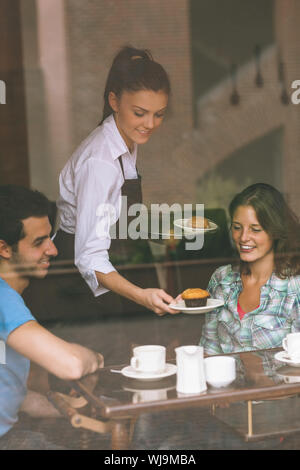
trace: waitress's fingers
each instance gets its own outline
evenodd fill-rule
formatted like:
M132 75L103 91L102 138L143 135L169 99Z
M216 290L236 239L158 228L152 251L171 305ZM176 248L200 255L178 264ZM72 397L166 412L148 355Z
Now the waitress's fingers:
M174 298L168 294L162 289L157 289L157 295L165 302L169 304L173 302L174 302Z
M155 315L162 316L166 315L167 312L165 312L160 309L155 309L152 311L155 311L153 312L157 314Z
M169 303L175 302L174 301L174 299L168 294L166 292L162 290L157 290L159 291L155 294L157 295L157 299L155 303L156 310L154 310L157 314L161 315L167 313L174 314L181 313L169 307Z
M175 299L165 292L166 291L160 290L161 299L165 302L165 304L163 307L165 312L173 314L181 313L177 310L172 309L169 305L165 305L167 304L172 304L176 303L179 297L182 298L179 296Z
M157 303L157 307L156 305L152 310L159 316L162 316L168 313L172 314L175 313L180 313L169 308L168 307L163 301Z
M154 288L148 288L144 290L144 305L148 308L154 311L156 314L161 315L168 313L174 314L178 312L170 308L168 305L170 302L174 302L174 299L161 289Z

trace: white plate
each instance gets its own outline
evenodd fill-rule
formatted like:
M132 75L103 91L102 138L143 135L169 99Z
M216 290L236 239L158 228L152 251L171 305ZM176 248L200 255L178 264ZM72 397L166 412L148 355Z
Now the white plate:
M281 351L277 353L274 356L275 359L281 362L289 365L293 367L300 367L300 363L296 363L291 360L286 352L287 351Z
M203 314L211 311L225 304L224 303L223 301L219 299L213 299L211 298L207 300L207 305L202 307L186 307L185 304L184 300L180 300L175 304L170 304L169 307L175 310L181 311L182 313L191 314Z
M139 372L134 369L130 366L128 366L124 367L121 371L122 375L126 377L142 380L155 380L164 378L175 374L177 370L177 369L176 365L171 364L167 363L166 366L165 371L161 373L157 374L158 373L149 373Z
M190 233L195 233L193 234L200 233L204 233L214 231L216 231L218 228L217 224L208 219L207 219L209 223L209 228L197 228L189 227L187 222L191 219L186 218L188 219L178 219L174 221L174 226L176 226L184 230L185 232Z

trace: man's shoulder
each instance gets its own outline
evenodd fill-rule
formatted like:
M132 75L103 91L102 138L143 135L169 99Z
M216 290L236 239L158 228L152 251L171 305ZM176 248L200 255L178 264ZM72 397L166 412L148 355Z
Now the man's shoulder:
M22 297L21 296L18 292L14 289L5 281L0 277L0 309L2 305L6 305L7 303L11 303L13 302L20 305L24 305L24 307L26 307Z
M15 290L7 284L4 280L0 278L0 339L7 339L8 334L16 328L27 322L35 319L26 305L21 295Z

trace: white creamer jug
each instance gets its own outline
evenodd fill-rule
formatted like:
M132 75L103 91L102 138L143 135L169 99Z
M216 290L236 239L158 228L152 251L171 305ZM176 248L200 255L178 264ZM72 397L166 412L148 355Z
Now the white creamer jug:
M207 386L205 378L203 351L203 347L202 346L184 346L176 348L177 376L177 382L176 389L178 392L187 394L194 393L199 393L207 390Z

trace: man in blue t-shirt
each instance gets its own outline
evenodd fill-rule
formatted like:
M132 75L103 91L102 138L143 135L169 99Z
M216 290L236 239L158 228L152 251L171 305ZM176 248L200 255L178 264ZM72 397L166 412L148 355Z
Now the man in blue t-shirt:
M95 372L98 368L103 366L103 358L101 354L76 344L69 343L55 336L37 322L23 301L22 294L32 278L45 278L52 258L57 255L57 250L50 237L51 227L48 216L50 207L48 199L39 192L12 185L2 185L0 189L0 342L5 344L5 358L0 357L0 449L9 448L14 449L18 448L18 439L14 433L14 425L18 419L18 412L25 403L27 411L35 401L31 403L27 388L27 382L31 361L60 378L68 380L77 379L84 375ZM22 440L21 448L52 448L38 442L36 435L32 442ZM44 397L45 409L51 406Z

